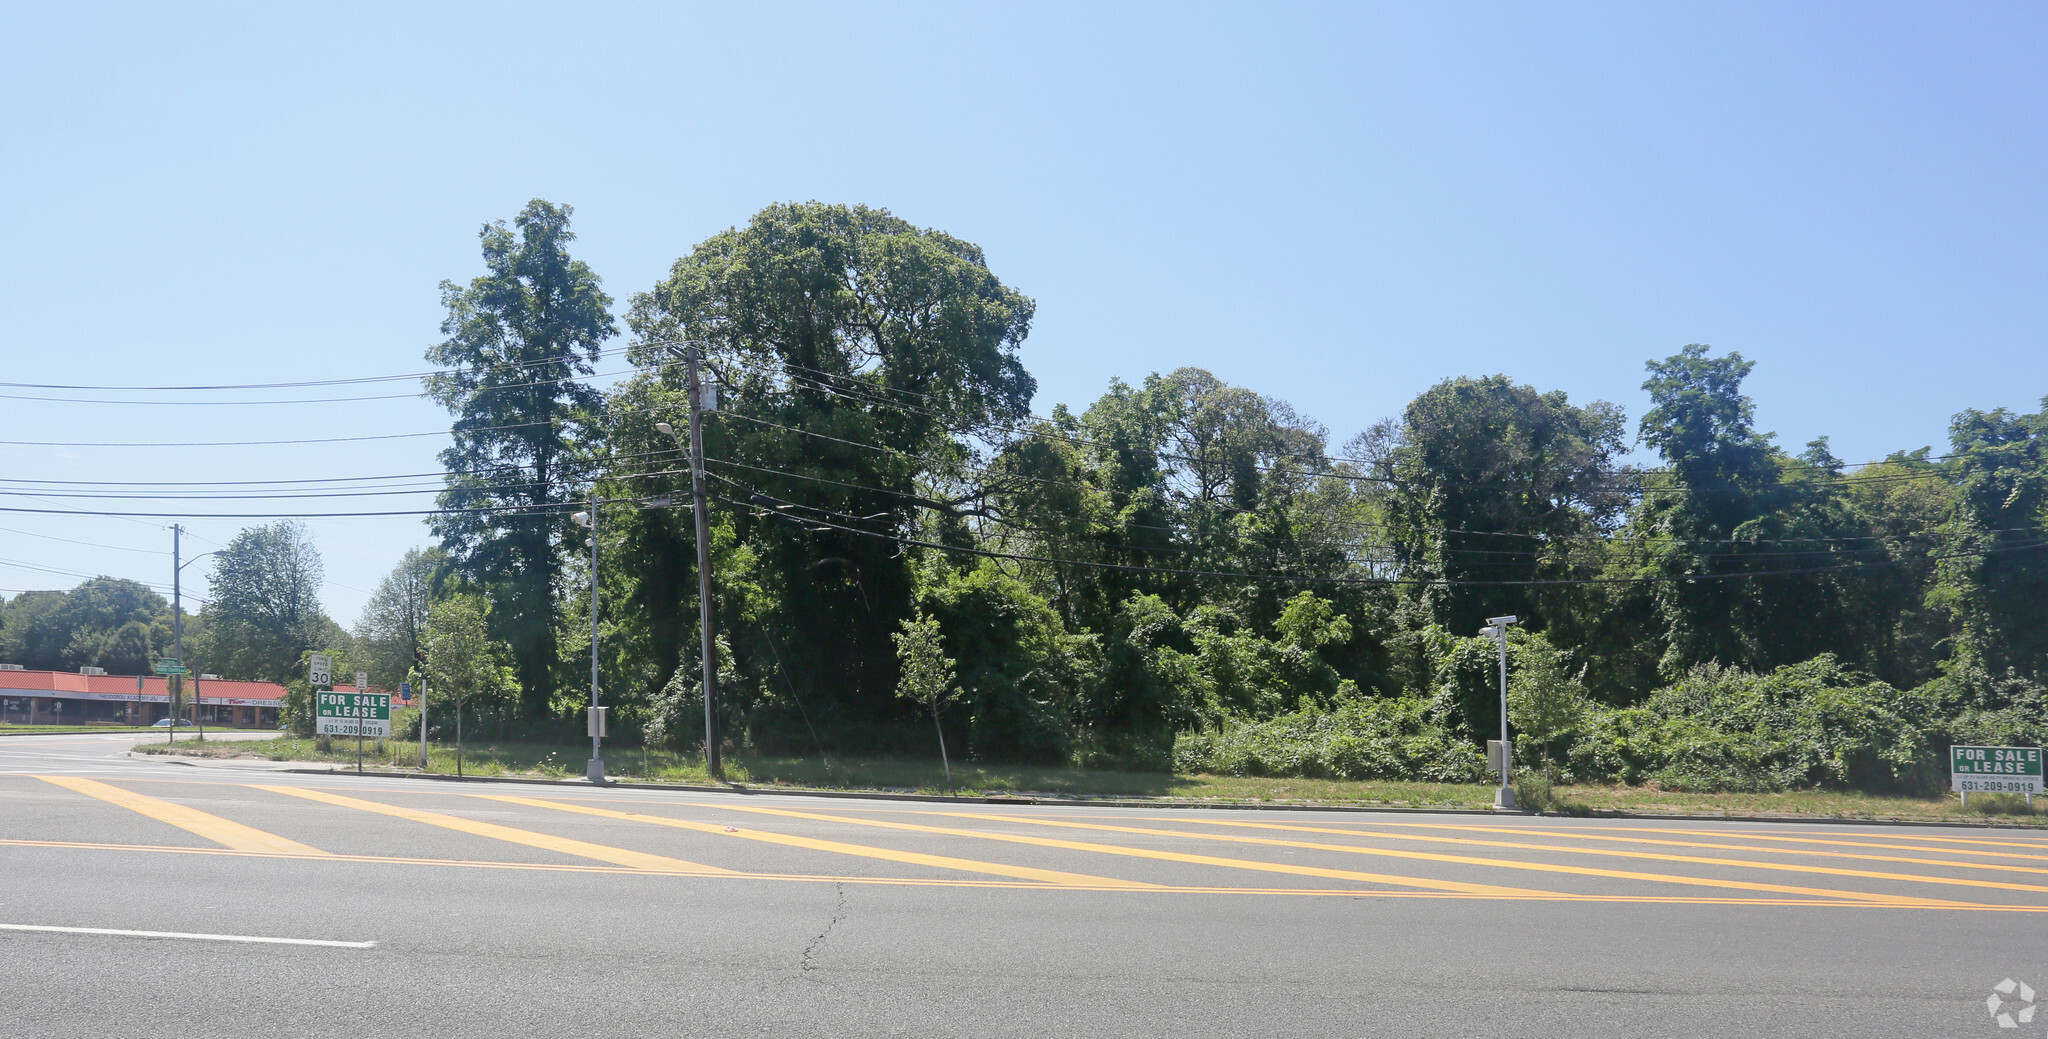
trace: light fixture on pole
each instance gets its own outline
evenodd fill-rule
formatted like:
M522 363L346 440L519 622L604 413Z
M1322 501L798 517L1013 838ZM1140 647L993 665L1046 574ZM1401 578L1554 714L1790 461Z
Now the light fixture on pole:
M173 618L174 638L174 652L178 667L185 667L182 640L181 576L183 568L205 558L222 554L218 551L207 552L181 561L181 547L182 525L173 524L174 546ZM204 729L196 679L193 715L198 739L204 741ZM174 742L179 704L176 697L167 696L167 709L172 721L169 740ZM167 694L174 683L182 692L183 674L167 673Z
M603 499L592 496L590 511L580 511L572 515L572 521L589 530L591 649L591 692L587 726L592 744L592 752L586 768L586 776L592 784L604 785L606 781L601 753L601 740L606 733L605 716L606 708L600 705L599 623L598 602L598 549L597 510Z
M713 779L723 779L717 713L716 667L717 663L712 610L708 524L708 501L705 488L702 421L707 389L700 377L701 351L694 341L679 345L669 344L667 350L686 364L686 392L688 407L688 448L691 477L694 526L698 563L700 618L700 659L705 708L705 750L707 771ZM675 429L664 421L655 427L673 438Z
M1507 628L1520 622L1516 615L1488 618L1488 625L1479 630L1480 636L1494 638L1497 642L1499 654L1500 710L1500 730L1499 751L1495 764L1500 774L1500 786L1496 794L1495 807L1505 809L1517 808L1511 777L1512 749L1509 734L1507 696Z

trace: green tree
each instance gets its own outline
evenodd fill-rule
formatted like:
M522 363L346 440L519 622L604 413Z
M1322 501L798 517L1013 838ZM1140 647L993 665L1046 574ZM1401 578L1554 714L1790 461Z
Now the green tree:
M1950 590L1948 597L1961 621L1967 649L1994 675L2010 669L2030 678L2048 674L2048 630L2040 615L2048 599L2048 463L2048 398L2044 398L2041 412L2029 415L1999 409L1989 412L1967 410L1955 416L1951 426L1955 496L1952 514L1946 528L1953 556L1942 564Z
M501 607L492 613L496 636L512 644L525 717L536 720L547 715L558 664L556 583L575 530L567 518L599 432L600 395L583 382L616 327L597 275L568 253L570 208L535 199L507 226L501 221L486 225L480 234L487 272L464 286L442 283L445 340L428 350L427 360L449 370L425 379L427 393L455 416L452 445L439 455L449 474L439 504L452 511L435 516L430 525L461 570L489 591Z
M445 577L450 563L446 553L438 548L410 549L370 596L353 634L357 657L380 683L391 683L415 668L415 652L422 646L428 615L438 586Z
M1603 561L1596 544L1628 504L1612 464L1623 447L1624 416L1618 407L1602 401L1575 407L1561 390L1543 393L1500 374L1488 377L1446 379L1407 405L1394 446L1372 462L1389 487L1385 506L1405 576L1446 581L1428 588L1425 599L1437 623L1462 631L1490 615L1517 614L1539 628L1552 618L1559 599L1523 582L1592 575Z
M1741 384L1755 365L1737 353L1712 358L1703 344L1691 344L1675 356L1646 365L1652 376L1643 385L1655 405L1641 420L1640 439L1661 453L1666 470L1646 481L1644 502L1629 533L1645 546L1643 576L1659 579L1654 598L1665 628L1664 672L1675 676L1700 663L1716 661L1738 666L1756 666L1763 655L1755 643L1762 604L1753 581L1709 576L1753 571L1773 565L1773 546L1757 539L1770 531L1754 522L1786 505L1782 458L1772 444L1773 435L1755 429L1753 401L1741 393Z
M95 656L95 664L112 674L125 675L150 674L155 657L155 648L152 641L152 630L148 624L139 619L130 621L108 635L101 644Z
M9 603L0 626L0 661L22 664L26 669L74 671L85 665L108 666L99 661L110 640L128 624L152 625L168 619L169 605L160 595L138 582L102 576L89 580L68 591L31 591L20 593ZM132 636L120 665L125 669L133 658ZM154 638L147 638L143 653L145 660Z
M902 622L902 630L894 635L899 663L898 695L922 705L930 712L938 738L947 784L951 787L950 766L939 716L939 707L959 694L954 683L954 661L944 652L943 639L938 620L920 612Z
M223 673L235 677L282 682L296 674L303 652L346 639L322 612L318 596L325 576L322 560L305 527L296 521L284 520L265 526L246 528L214 560L210 579L211 601L204 611L209 627L209 658Z
M769 206L743 227L716 235L676 262L668 278L633 301L634 361L661 371L624 389L653 411L617 414L622 451L675 447L650 428L657 418L682 428L681 371L663 345L686 339L702 342L727 391L705 434L721 524L730 524L733 549L724 557L746 566L733 577L759 589L763 612L733 639L745 671L759 677L781 669L792 687L821 690L820 718L876 719L893 710L898 666L888 638L911 611L915 559L891 538L912 531L960 540L965 519L985 510L969 447L953 433L1023 421L1035 386L1016 356L1033 314L1032 301L1001 283L975 245L868 207L809 203ZM646 541L623 548L629 568L686 611L695 600L690 534L685 523L671 521L632 532ZM675 456L667 453L621 469L627 486L676 488ZM775 632L805 651L775 659ZM650 644L680 657L686 639L663 638ZM680 658L643 669L656 680L671 673Z
M504 699L514 683L506 662L508 649L490 636L489 605L479 594L456 594L431 604L425 643L427 650L430 688L438 703L454 704L458 762L459 771L462 752L464 710L480 701L493 702Z

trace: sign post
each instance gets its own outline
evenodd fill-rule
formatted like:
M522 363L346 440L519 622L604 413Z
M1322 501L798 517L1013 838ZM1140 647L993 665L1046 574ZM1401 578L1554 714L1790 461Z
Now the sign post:
M2037 747L2003 747L1951 746L1952 790L1958 792L1966 805L1968 793L2018 793L2025 796L2030 807L2032 795L2044 793L2043 750Z
M324 735L355 735L359 742L358 770L362 770L361 741L364 736L374 736L381 740L390 736L390 696L386 694L360 692L316 691L314 695L316 715L316 733Z

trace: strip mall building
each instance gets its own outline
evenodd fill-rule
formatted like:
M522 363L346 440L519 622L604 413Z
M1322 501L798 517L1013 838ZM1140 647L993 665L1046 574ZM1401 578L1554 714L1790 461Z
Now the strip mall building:
M168 680L165 676L122 676L0 669L0 722L23 724L98 724L149 725L166 716L170 708ZM285 688L270 682L229 681L202 677L195 681L187 678L182 715L189 719L192 699L197 692L205 724L227 727L276 728Z

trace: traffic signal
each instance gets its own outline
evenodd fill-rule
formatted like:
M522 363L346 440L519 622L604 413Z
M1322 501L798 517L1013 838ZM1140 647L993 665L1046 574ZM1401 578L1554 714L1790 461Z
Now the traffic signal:
M424 673L427 667L427 656L424 647L416 647L414 654L416 665L419 671Z

